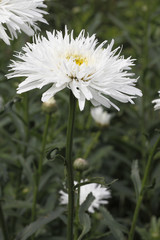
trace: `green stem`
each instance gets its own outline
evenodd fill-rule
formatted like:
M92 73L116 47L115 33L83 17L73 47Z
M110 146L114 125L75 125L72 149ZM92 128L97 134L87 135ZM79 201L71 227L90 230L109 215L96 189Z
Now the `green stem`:
M4 239L5 240L9 240L8 233L6 225L4 216L3 211L1 204L1 200L0 202L0 224L2 231Z
M74 188L73 190L74 184L73 172L72 153L72 149L73 135L74 123L75 115L76 103L76 99L73 94L71 90L70 93L69 113L67 130L66 154L66 165L68 184L68 215L67 234L67 240L73 240L73 227L74 209Z
M29 125L29 95L28 93L24 93L23 96L23 117L19 116L16 110L16 112L15 112L20 119L22 122L23 120L24 126L25 135L24 138L25 144L23 148L23 156L26 161L27 153L28 145L30 132ZM20 162L18 162L19 170L17 173L17 183L16 198L19 198L20 193L21 194L19 190L20 190L22 174L22 167ZM13 224L12 224L13 226L15 225ZM15 221L14 222L15 224Z
M150 85L151 79L149 78L145 78L147 77L147 73L149 58L149 32L150 24L149 20L150 16L150 1L148 0L146 0L146 7L147 9L144 15L144 28L143 30L144 32L142 40L142 47L143 45L142 52L142 61L141 66L142 64L141 70L141 74L140 72L142 86L141 87L143 93L143 97L141 99L141 104L142 102L141 109L141 139L142 147L141 145L142 153L141 151L142 157L142 161L143 169L145 168L146 162L145 163L147 153L146 150L145 146L146 142L146 130L147 128L146 123L147 125L146 118L147 120L149 116L150 118L150 112L147 107L147 111L146 112L146 108L148 105L148 90L149 92L151 87Z
M36 217L36 207L38 195L38 192L40 179L42 172L42 168L44 156L46 143L48 130L51 116L52 115L48 114L47 113L46 118L45 126L42 139L41 154L40 158L38 162L38 169L36 173L35 179L34 194L33 198L32 213L32 221L34 221ZM34 239L33 237L32 239Z
M28 93L24 93L24 113L25 129L25 140L27 144L29 140L29 133L30 135L29 130L29 97ZM25 145L24 152L24 158L26 157L27 147L27 145Z
M98 141L101 133L101 131L97 131L93 137L91 144L90 144L86 150L84 155L83 158L86 159L87 159L90 153L94 148Z
M139 214L140 208L143 198L145 191L144 191L146 187L146 185L148 178L152 162L152 160L158 145L160 142L160 137L159 137L152 149L149 155L146 167L145 166L144 176L142 182L141 191L137 201L133 217L131 228L129 233L129 237L128 240L133 240L134 236L135 228L137 220Z
M76 220L75 218L76 222L74 223L76 223L75 232L74 239L77 240L78 238L79 223L79 213L80 199L80 186L82 174L81 172L78 172L78 182L79 186L78 184L77 194L77 198L76 211Z

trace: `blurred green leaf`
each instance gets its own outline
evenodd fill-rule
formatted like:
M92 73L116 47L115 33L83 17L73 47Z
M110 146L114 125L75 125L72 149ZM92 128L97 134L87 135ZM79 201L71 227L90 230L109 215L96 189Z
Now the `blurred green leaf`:
M131 171L131 178L133 182L136 195L136 197L137 199L141 191L141 181L139 173L138 161L136 159L134 162L133 160Z
M32 203L26 201L16 200L9 201L11 200L7 201L6 202L4 206L5 211L6 210L11 208L18 209L23 208L21 209L27 208L31 208L32 207Z
M105 221L107 225L111 231L116 240L125 240L125 238L122 232L122 226L118 223L117 222L112 216L107 209L106 209L102 207L101 206L100 210L102 213Z
M18 235L15 239L16 240L25 240L29 238L31 236L39 229L45 225L59 217L64 211L64 208L59 208L45 216L40 218L34 222L29 225L30 226L25 227L23 231L19 234Z
M85 201L81 204L79 211L79 218L80 224L81 224L83 229L81 234L78 239L79 240L81 240L83 237L85 235L90 231L91 225L90 217L89 216L86 212L87 211L89 207L92 203L95 198L92 194L91 192L87 197Z
M145 228L141 228L137 227L136 229L139 234L140 235L142 240L151 240L148 232Z
M75 185L74 188L75 189L79 187L77 186L82 186L90 184L95 183L102 185L106 187L108 187L117 181L119 179L115 179L109 183L106 183L105 178L101 177L94 177L92 178L91 178L86 181Z
M39 239L41 240L66 240L66 238L60 237L45 237L43 238L43 237Z

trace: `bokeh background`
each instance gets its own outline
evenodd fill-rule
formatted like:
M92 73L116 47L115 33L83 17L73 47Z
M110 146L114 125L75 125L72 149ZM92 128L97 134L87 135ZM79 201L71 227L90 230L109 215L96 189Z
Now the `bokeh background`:
M160 0L74 0L51 0L46 2L49 14L45 17L49 24L38 24L42 30L40 34L45 35L46 30L51 31L55 29L63 31L66 24L70 30L74 29L74 36L78 35L82 28L91 34L96 33L99 42L115 40L114 48L122 45L122 53L126 58L130 56L136 60L136 64L132 70L139 79L137 86L143 91L143 97L135 99L135 105L116 103L122 109L118 112L113 108L106 110L113 114L110 124L104 128L100 127L92 118L90 112L91 104L87 101L84 111L80 112L77 107L73 151L73 158L81 157L88 160L90 168L85 173L85 177L104 177L107 183L117 179L110 187L112 196L107 206L108 210L120 225L126 240L136 202L136 197L131 175L132 163L137 159L140 176L143 177L144 169L150 151L159 133L160 115L159 111L155 112L151 101L159 96L157 92L160 88ZM0 45L0 195L11 239L21 239L16 237L31 221L31 211L33 195L35 172L40 155L41 143L46 115L42 110L41 95L44 90L33 90L26 94L16 95L16 88L23 79L14 79L8 80L5 76L8 71L8 66L16 51L20 51L27 41L33 41L23 33L8 46L1 40ZM55 97L57 104L57 109L52 115L49 131L47 138L47 144L43 167L43 172L40 184L40 192L37 206L38 218L53 211L59 204L59 190L63 188L63 184L65 180L65 172L63 158L54 157L54 153L48 154L55 147L59 148L60 152L64 157L65 149L69 90L67 89L58 93ZM160 240L160 152L157 150L151 170L150 179L138 219L135 240ZM36 233L36 240L65 240L66 228L66 215L64 212L60 218L40 228ZM115 236L111 233L103 237L103 234L110 231L103 219L101 213L97 211L91 216L92 226L91 230L83 239L116 240ZM0 239L4 239L0 229Z

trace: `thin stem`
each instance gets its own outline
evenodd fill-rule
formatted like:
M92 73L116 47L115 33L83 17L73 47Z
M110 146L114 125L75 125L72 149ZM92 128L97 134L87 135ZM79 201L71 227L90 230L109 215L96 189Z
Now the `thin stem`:
M83 158L86 159L87 159L90 153L93 149L97 143L99 139L101 132L102 131L97 131L93 137L93 138L91 143L86 150L84 155Z
M25 140L27 144L29 140L29 133L30 135L29 130L29 97L28 93L24 93L24 113L25 129ZM27 147L27 145L25 145L24 152L24 158L26 157Z
M66 154L66 166L68 182L68 215L67 234L67 240L73 240L73 227L74 209L74 188L73 190L74 184L73 172L72 153L72 149L73 135L74 123L75 115L76 103L76 99L73 94L71 90L70 93L69 113L67 130Z
M78 235L79 223L79 213L80 199L80 185L82 173L80 172L78 172L78 182L77 197L76 212L76 217L75 222L76 220L75 224L76 222L75 232L74 239L77 240L78 239Z
M46 118L45 127L42 140L42 144L41 157L39 163L38 169L38 173L39 179L42 173L42 167L43 161L45 150L46 143L48 131L51 118L51 114L46 114Z
M46 116L45 128L44 129L42 140L41 153L40 158L38 162L38 169L36 173L35 179L34 194L33 198L32 213L32 221L34 221L36 217L36 207L38 195L38 192L40 179L42 172L42 168L44 156L46 143L48 130L51 116L52 115L48 114ZM34 239L33 237L32 239Z
M3 211L1 204L1 200L0 202L0 223L3 235L4 239L5 240L9 240L8 233L6 225L4 216Z
M158 145L160 142L160 137L159 137L152 149L149 155L146 167L145 166L144 176L142 182L141 191L137 201L133 217L131 228L129 233L129 237L128 240L133 240L134 236L135 228L137 220L139 214L140 208L143 198L145 191L144 191L145 189L149 174L153 158L154 155Z
M28 93L24 93L23 96L23 117L21 117L16 111L15 113L17 114L21 121L23 121L24 125L25 137L24 136L25 140L24 138L25 144L23 150L23 156L26 161L27 156L27 152L29 139L30 132L29 125L29 95ZM17 183L16 198L18 198L20 194L19 190L21 185L22 171L22 167L20 163L18 161L19 167L19 171L17 173ZM13 223L12 225L14 225ZM14 222L15 224L15 221Z

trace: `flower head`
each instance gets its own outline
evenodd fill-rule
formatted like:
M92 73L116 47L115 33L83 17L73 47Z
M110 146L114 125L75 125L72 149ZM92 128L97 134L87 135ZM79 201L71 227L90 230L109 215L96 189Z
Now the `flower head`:
M9 45L10 44L10 40L12 40L17 37L17 31L19 32L23 31L24 32L28 35L30 36L34 35L34 30L39 30L39 29L36 22L38 21L46 23L48 22L43 18L43 14L44 14L48 13L41 9L39 8L45 8L46 6L43 2L45 1L43 0L0 0L0 37L5 43ZM8 28L9 34L8 36L7 30Z
M109 114L106 110L105 112L101 106L94 108L91 109L91 114L96 123L102 126L106 126L110 124L110 119L111 121L112 114Z
M158 99L156 99L151 102L154 103L155 103L154 110L159 110L160 108L160 98ZM158 91L159 95L160 97L160 91Z
M134 86L138 79L132 78L133 73L128 72L134 64L132 59L130 57L126 59L122 56L120 57L119 47L112 51L112 48L114 43L113 39L104 49L104 45L108 42L105 41L99 45L95 35L85 37L85 30L80 31L79 37L73 38L73 31L69 35L66 27L64 37L61 31L53 31L53 33L47 32L47 37L36 37L34 43L32 44L27 43L23 50L24 52L17 55L18 61L13 61L10 66L12 73L8 74L8 78L17 77L27 77L18 87L18 93L22 93L35 88L41 88L49 84L53 85L43 94L42 99L44 102L66 87L70 88L74 95L78 100L80 110L83 110L85 105L85 100L90 100L94 106L102 104L104 106L108 108L112 105L118 109L118 107L107 98L111 97L121 102L129 102L133 103L133 98L137 95L142 96L141 91Z
M89 194L90 193L92 193L95 198L89 208L88 211L92 213L95 212L95 208L99 208L101 204L107 204L108 202L108 200L107 199L111 197L110 191L106 188L101 186L100 184L92 183L90 184L82 185L80 188L80 205L84 202ZM60 201L61 204L68 204L68 194L61 190L60 193L61 194ZM88 180L86 179L85 181L81 180L81 184L82 183ZM77 183L75 180L74 184L76 185Z

